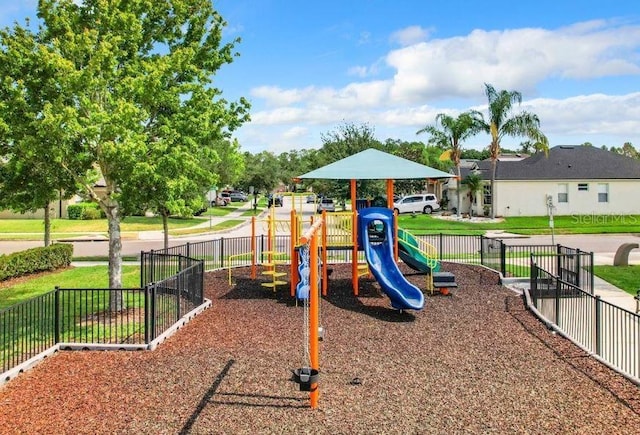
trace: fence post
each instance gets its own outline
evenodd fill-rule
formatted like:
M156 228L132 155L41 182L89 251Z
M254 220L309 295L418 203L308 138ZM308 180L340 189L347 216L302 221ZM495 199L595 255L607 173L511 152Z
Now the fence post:
M180 319L181 315L181 306L180 302L182 289L184 284L184 274L181 269L177 274L176 279L176 287L175 291L176 301L176 323ZM179 257L180 261L182 257Z
M499 240L500 244L500 266L501 272L504 277L506 277L506 247L505 243L501 240Z
M439 255L439 261L442 262L443 260L443 232L439 233L439 245L438 249Z
M152 249L149 254L149 268L150 272L149 281L153 283L154 282L155 282L155 264L154 257L155 259L154 250Z
M484 239L485 239L484 235L480 235L480 264L483 265L484 265L484 245L485 247Z
M144 287L145 283L144 282L146 279L146 272L144 267L145 261L145 251L141 250L140 257L140 288Z
M556 282L555 295L555 322L554 322L558 327L562 326L560 324L560 290L561 282L560 278L556 276L555 278Z
M218 240L220 240L220 267L223 268L224 268L224 237L222 237Z
M149 292L150 294L149 284L143 286L144 290L144 311L145 315L144 324L144 336L145 344L150 344L150 317L151 319L150 313Z
M580 249L577 249L576 254L576 271L575 269L576 277L576 286L581 289L582 289L581 284L581 253Z
M54 302L54 341L57 345L60 341L60 326L59 322L60 318L59 309L60 304L59 295L59 287L55 285Z
M191 257L190 252L190 242L186 242L186 257Z
M150 312L151 312L150 319L150 339L153 340L156 338L156 309L157 289L156 284L152 282L151 287L151 299L150 303L151 307Z
M602 330L601 328L602 306L601 298L598 294L595 298L595 343L596 355L601 356L602 345L601 341L601 334Z
M593 295L594 293L595 286L594 279L594 254L591 250L590 255L589 273L590 289L590 294Z
M537 277L538 273L537 266L534 260L534 255L530 253L530 296L532 297L534 304L537 309Z
M202 304L204 300L204 272L205 268L204 265L204 261L202 261L201 264L199 274L199 294L198 305Z

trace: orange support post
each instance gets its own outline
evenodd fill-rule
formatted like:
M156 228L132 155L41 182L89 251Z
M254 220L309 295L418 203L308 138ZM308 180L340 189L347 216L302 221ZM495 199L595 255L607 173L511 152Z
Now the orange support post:
M319 371L319 313L318 274L318 240L317 233L314 231L311 237L310 250L310 290L309 313L309 326L310 330L309 337L311 369ZM311 408L317 408L320 394L318 383L313 383L310 387L310 400Z
M352 283L353 291L355 296L359 296L358 267L358 240L357 215L356 204L357 200L356 195L356 180L351 178L350 183L351 202L352 214Z
M328 239L326 219L326 210L322 210L322 234L321 247L320 247L322 254L321 258L322 264L322 291L323 297L327 295L328 282L327 253L327 247Z
M387 207L393 210L394 181L391 179L387 179L386 192L387 190ZM394 226L393 230L394 238L394 247L393 245L394 253L394 259L397 264L398 260L398 239L397 235L398 221L398 217L396 214L394 217Z
M298 229L296 223L296 214L295 209L292 209L290 213L291 247L290 256L291 260L290 269L290 293L291 297L295 297L295 290L298 283L299 279L297 271L298 259L298 252L296 249L296 240L298 240Z

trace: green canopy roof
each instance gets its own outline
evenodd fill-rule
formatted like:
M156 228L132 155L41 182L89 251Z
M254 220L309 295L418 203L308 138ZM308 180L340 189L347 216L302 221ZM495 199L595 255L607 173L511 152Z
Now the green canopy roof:
M355 179L359 180L376 179L412 179L435 178L447 178L454 177L454 175L390 154L374 149L368 149L297 177L303 179Z

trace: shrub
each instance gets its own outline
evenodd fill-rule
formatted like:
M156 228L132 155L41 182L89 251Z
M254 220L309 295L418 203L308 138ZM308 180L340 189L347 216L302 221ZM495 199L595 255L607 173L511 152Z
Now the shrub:
M80 203L76 204L70 205L67 208L68 219L73 220L89 220L100 219L102 216L101 210L99 208L98 204L94 203Z
M0 281L42 271L54 270L63 267L69 266L71 262L73 254L73 245L69 244L60 243L51 245L49 247L35 248L6 255L0 255Z

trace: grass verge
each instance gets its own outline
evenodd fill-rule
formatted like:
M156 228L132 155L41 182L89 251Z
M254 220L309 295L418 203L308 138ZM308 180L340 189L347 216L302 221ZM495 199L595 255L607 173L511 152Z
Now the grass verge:
M635 296L640 287L640 265L619 266L603 265L594 266L594 274L628 293Z
M27 276L12 280L5 281L0 283L0 309L19 303L30 298L38 296L53 290L57 286L63 288L108 288L108 266L88 266L86 267L74 267L54 272L41 273L36 276ZM140 272L138 266L123 266L123 287L128 288L140 287Z

